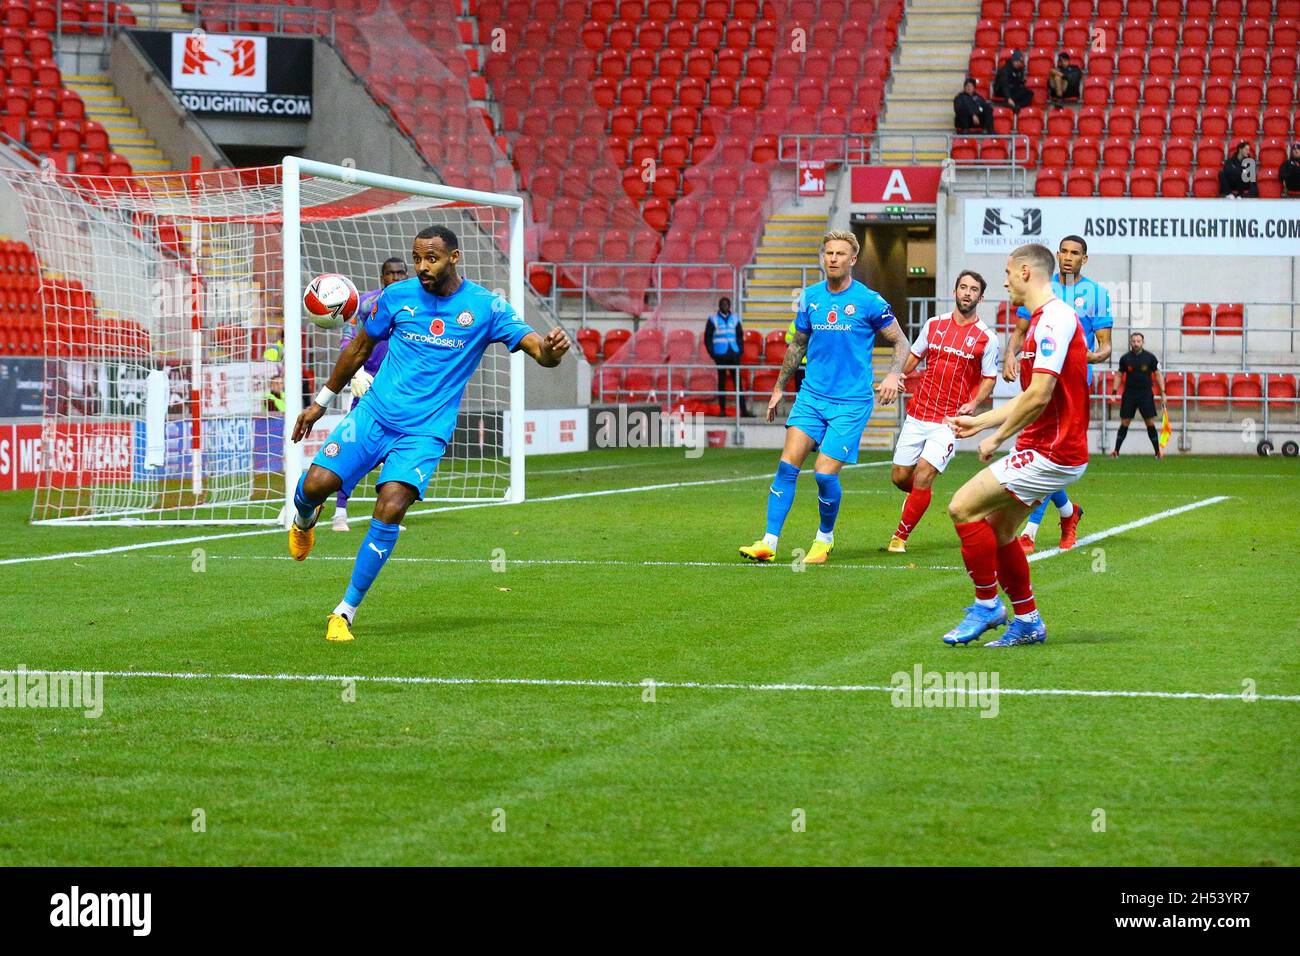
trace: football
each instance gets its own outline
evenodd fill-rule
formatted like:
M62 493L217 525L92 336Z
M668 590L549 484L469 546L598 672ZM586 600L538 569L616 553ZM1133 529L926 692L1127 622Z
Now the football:
M359 305L359 294L353 282L342 274L323 274L314 278L307 287L303 299L305 315L316 325L325 328L337 328L354 316Z

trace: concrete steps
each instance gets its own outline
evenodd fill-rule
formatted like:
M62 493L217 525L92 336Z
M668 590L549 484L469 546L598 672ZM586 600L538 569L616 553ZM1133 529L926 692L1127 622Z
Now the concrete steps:
M892 71L892 83L886 98L879 130L882 134L951 131L953 122L952 99L960 92L969 62L972 40L980 9L979 0L909 0L899 38L898 51ZM911 148L890 150L885 143L880 160L887 162L905 162L913 159ZM931 162L944 159L945 150L926 150L914 158L918 161Z
M826 215L821 213L780 213L772 216L767 222L750 270L740 314L748 327L756 329L769 328L784 328L792 318L792 291L801 288L804 281L803 267L816 265L820 250L820 240L826 229Z
M197 25L196 14L184 12L178 0L158 0L152 3L129 2L126 4L135 15L141 28L152 28L168 30L181 30L188 31Z
M120 97L106 75L64 75L63 80L65 86L77 92L85 104L87 118L103 125L108 136L110 150L120 154L130 162L135 172L154 172L170 170L171 165L142 124Z

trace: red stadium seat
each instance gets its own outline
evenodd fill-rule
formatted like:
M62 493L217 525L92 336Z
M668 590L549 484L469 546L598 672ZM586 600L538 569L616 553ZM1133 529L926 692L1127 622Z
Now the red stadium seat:
M1066 196L1081 197L1091 196L1095 194L1095 171L1091 169L1072 169L1067 177Z
M1216 307L1214 315L1214 328L1217 335L1241 335L1244 327L1244 307L1240 304L1221 304Z
M1124 195L1126 190L1126 175L1123 169L1113 168L1103 168L1100 174L1098 184L1098 194L1103 197L1120 197Z
M1136 133L1137 125L1137 118L1132 106L1116 106L1111 108L1107 116L1107 135L1131 139Z
M1193 176L1192 195L1197 198L1211 198L1219 196L1219 169L1198 168Z
M1037 175L1035 185L1035 195L1047 197L1063 195L1065 185L1063 175L1060 169L1041 169Z
M1211 372L1202 372L1197 376L1196 393L1198 401L1198 406L1213 407L1219 407L1227 404L1226 400L1229 394L1229 382L1228 377L1225 373Z
M1191 186L1188 169L1184 168L1169 167L1161 174L1160 183L1160 195L1164 197L1183 198L1188 197L1191 193Z
M1131 161L1132 155L1132 143L1130 139L1124 136L1114 136L1105 140L1102 151L1102 161L1105 166L1117 168L1127 168Z
M1156 175L1152 169L1144 167L1135 167L1129 175L1129 194L1135 197L1148 198L1156 196Z
M1203 303L1190 303L1183 306L1181 329L1183 335L1210 335L1211 321L1211 308L1209 304Z

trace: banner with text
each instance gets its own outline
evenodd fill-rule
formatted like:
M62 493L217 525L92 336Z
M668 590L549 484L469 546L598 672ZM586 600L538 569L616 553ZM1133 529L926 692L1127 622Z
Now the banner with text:
M1073 234L1085 238L1093 255L1296 256L1300 249L1300 203L1290 200L1078 198L968 198L964 200L964 246L966 253L1005 253L1024 243L1040 242L1054 249L1061 237Z

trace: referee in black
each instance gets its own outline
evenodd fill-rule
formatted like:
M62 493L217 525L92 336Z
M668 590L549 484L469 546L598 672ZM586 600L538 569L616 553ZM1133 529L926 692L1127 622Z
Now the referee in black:
M1135 412L1140 411L1145 421L1148 435L1157 458L1163 458L1155 422L1156 413L1152 385L1152 375L1156 377L1160 388L1162 413L1167 414L1165 380L1155 355L1144 349L1144 335L1135 332L1130 335L1128 352L1119 359L1119 368L1122 378L1121 419L1112 456L1117 458Z

